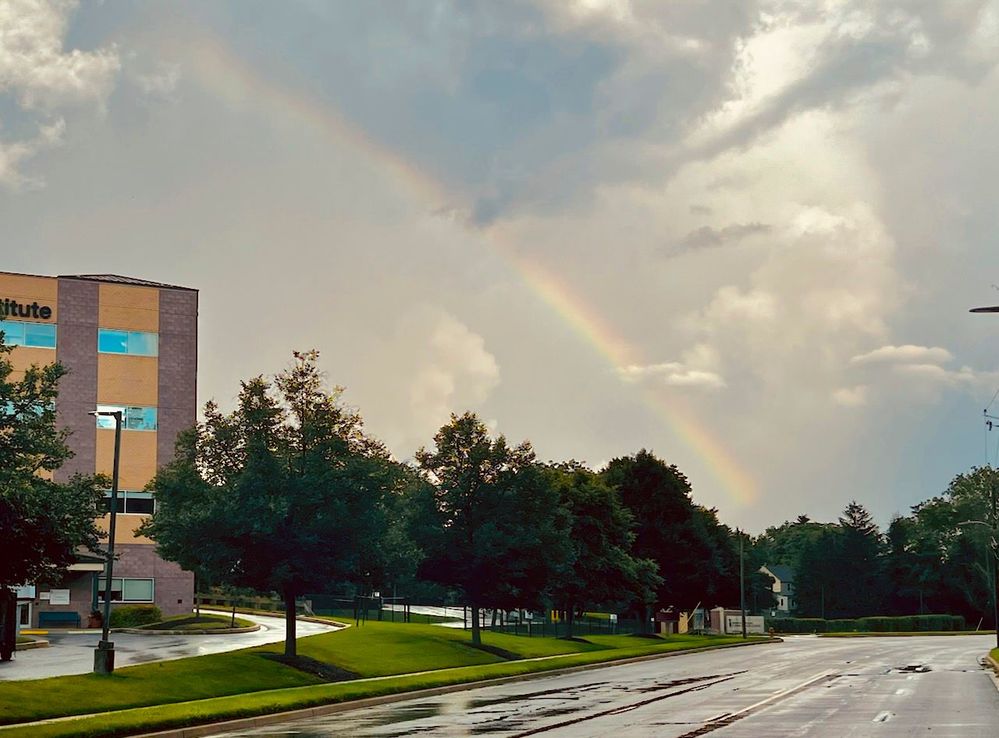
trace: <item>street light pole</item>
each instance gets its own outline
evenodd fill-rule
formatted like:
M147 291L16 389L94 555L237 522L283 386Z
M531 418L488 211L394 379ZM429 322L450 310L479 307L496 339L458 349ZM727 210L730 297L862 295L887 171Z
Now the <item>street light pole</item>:
M107 553L102 625L102 638L94 652L94 672L100 674L111 674L114 669L114 644L109 640L110 614L117 508L119 477L120 447L123 415L121 410L115 411L97 411L89 413L95 416L112 417L115 422L115 437L110 508L109 539Z
M740 550L740 596L741 622L742 638L747 639L746 607L745 598L744 569L744 538L742 532L739 530Z
M997 513L997 497L996 482L994 478L990 478L991 504L991 538L989 543L990 547L992 564L992 592L994 623L996 631L996 644L999 649L999 549L996 538L999 527L999 513ZM970 313L999 313L999 306L971 308Z

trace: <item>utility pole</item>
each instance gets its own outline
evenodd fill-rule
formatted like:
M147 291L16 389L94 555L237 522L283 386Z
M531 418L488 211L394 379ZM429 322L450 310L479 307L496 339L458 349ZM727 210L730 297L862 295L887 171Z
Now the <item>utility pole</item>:
M999 593L999 557L999 550L997 546L996 536L999 525L999 516L997 516L997 493L995 480L993 476L990 480L991 502L991 535L989 543L992 567L992 592L994 623L996 631L996 647L999 648Z
M739 532L740 548L740 597L741 619L742 638L746 640L747 634L745 595L744 570L744 542L743 533Z

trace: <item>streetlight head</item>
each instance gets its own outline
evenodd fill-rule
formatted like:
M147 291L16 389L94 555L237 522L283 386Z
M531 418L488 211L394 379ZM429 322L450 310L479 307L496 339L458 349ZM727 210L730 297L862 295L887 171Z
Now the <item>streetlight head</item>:
M974 313L999 313L999 306L987 306L985 307L979 307L971 309L969 312Z

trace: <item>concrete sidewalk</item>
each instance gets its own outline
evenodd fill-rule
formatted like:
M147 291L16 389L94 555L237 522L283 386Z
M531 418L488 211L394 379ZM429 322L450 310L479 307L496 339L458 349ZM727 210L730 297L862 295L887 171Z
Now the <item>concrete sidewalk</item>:
M240 617L260 624L260 629L250 633L215 635L162 635L123 633L112 633L111 638L115 645L117 667L217 653L284 641L285 625L283 618L240 613ZM49 648L17 652L11 662L0 662L0 681L37 679L65 675L90 673L93 669L93 653L101 634L99 630L75 631L50 630L46 637L50 644ZM296 628L297 637L302 637L336 630L334 626L298 620Z

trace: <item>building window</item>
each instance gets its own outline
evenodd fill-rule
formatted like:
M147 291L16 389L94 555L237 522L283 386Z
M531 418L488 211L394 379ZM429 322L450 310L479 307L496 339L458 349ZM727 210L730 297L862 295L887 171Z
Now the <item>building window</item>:
M152 514L155 509L155 502L153 492L118 490L117 510L118 514L141 514L145 515ZM102 513L110 513L111 490L106 490L101 510Z
M158 333L117 330L99 328L98 333L98 352L103 353L124 354L142 356L158 356Z
M157 430L157 408L153 407L115 406L97 405L97 412L122 412L123 418L123 430L136 430L153 431ZM96 424L98 428L115 429L115 419L108 416L96 415Z
M57 326L55 324L37 323L4 320L0 322L0 329L4 334L4 342L8 345L55 349L56 345Z
M154 578L112 578L111 593L111 602L125 602L129 603L154 602ZM99 599L104 602L105 590L100 590ZM106 581L101 579L101 586Z

